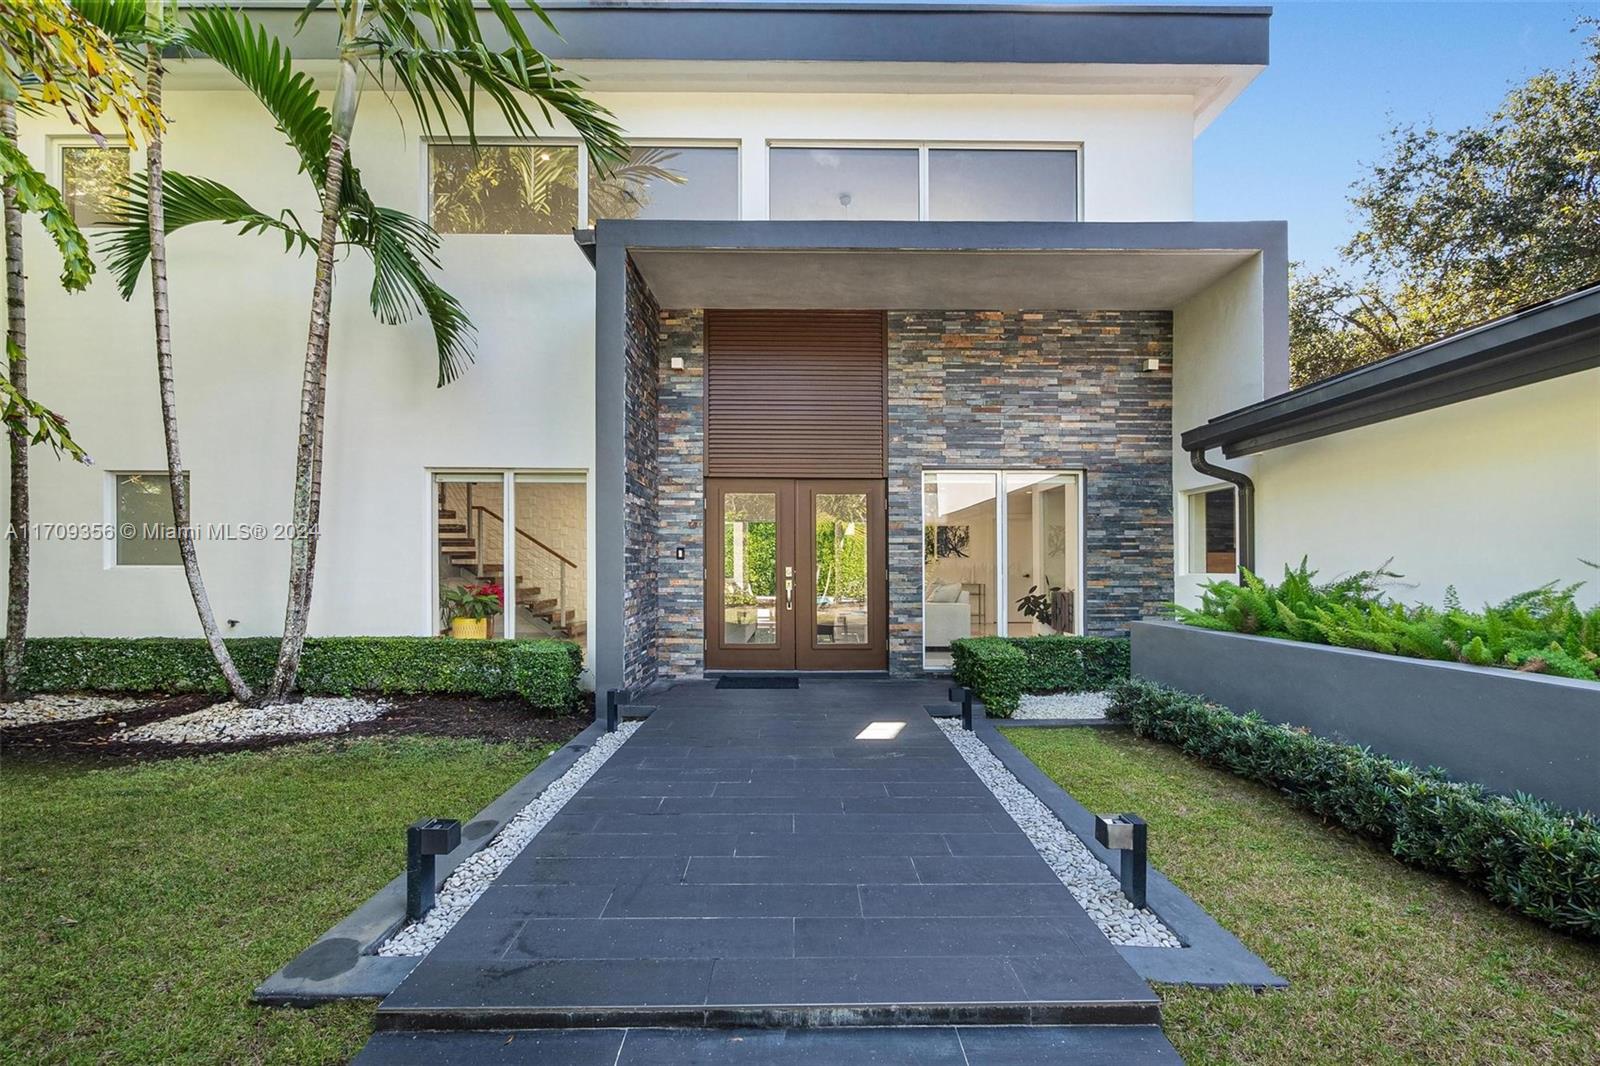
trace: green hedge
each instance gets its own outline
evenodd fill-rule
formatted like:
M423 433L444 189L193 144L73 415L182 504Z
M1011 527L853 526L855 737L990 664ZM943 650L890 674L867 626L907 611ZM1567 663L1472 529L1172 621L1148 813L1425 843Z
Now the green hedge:
M522 698L541 708L565 709L576 704L583 652L573 643L551 640L459 640L425 637L332 637L306 639L298 677L299 690L309 695L348 695L359 691L391 695L428 694ZM188 692L226 692L226 687L204 641L197 638L35 638L28 640L22 681L27 691ZM273 673L279 644L278 637L228 639L226 643L242 675L253 686L263 685Z
M1358 747L1333 742L1287 726L1270 725L1257 714L1239 715L1199 698L1137 679L1115 684L1110 716L1129 721L1138 734L1177 745L1187 754L1287 793L1296 803L1345 828L1379 840L1400 859L1425 869L1452 874L1486 892L1496 903L1521 912L1560 931L1600 940L1600 818L1567 812L1530 796L1505 797L1487 792L1479 785L1448 781L1438 770L1420 770Z
M961 638L952 643L954 681L971 689L992 715L1009 718L1017 708L1023 692L1088 691L1102 689L1129 675L1130 645L1126 638L1059 636Z

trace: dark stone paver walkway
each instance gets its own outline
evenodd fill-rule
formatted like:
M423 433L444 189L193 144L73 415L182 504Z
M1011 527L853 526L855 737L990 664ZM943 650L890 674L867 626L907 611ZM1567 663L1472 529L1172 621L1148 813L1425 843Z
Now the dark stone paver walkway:
M1111 946L922 709L943 696L943 687L926 683L809 681L794 691L719 691L706 682L671 689L635 736L597 773L379 1009L379 1029L550 1028L577 1026L757 1026L780 1032L787 1026L991 1024L1149 1024L1158 1020L1157 999ZM859 740L856 735L874 720L906 723L893 740Z

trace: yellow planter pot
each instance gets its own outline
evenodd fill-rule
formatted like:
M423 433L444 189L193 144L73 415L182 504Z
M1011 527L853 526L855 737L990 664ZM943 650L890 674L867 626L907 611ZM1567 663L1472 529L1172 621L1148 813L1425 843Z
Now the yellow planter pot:
M486 618L472 618L458 617L452 619L450 625L450 635L456 639L487 639L489 635L489 628L490 620Z

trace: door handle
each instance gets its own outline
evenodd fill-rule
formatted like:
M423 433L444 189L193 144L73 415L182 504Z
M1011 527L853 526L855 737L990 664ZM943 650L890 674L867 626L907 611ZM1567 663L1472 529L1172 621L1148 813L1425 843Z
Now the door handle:
M785 575L786 609L792 611L794 607L794 568L791 566L785 566Z

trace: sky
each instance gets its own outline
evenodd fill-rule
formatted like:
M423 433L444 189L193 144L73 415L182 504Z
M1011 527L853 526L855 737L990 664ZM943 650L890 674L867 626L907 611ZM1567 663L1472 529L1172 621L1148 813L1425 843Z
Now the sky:
M1384 133L1397 121L1456 128L1486 118L1511 87L1545 68L1568 68L1583 55L1583 34L1571 32L1582 16L1600 17L1600 2L1562 0L1485 3L1425 2L1392 3L1276 0L1271 25L1271 55L1269 67L1195 142L1196 217L1200 219L1287 219L1291 257L1311 267L1336 263L1338 249L1354 230L1347 199L1350 185L1383 155Z

